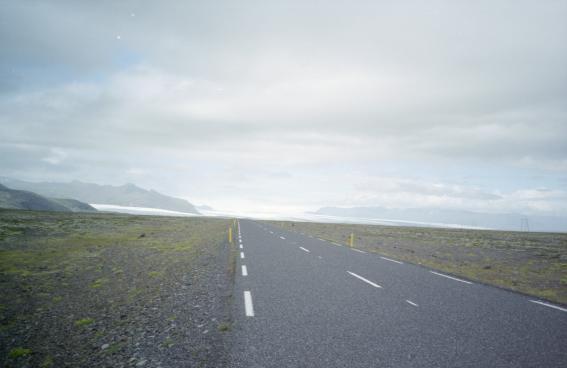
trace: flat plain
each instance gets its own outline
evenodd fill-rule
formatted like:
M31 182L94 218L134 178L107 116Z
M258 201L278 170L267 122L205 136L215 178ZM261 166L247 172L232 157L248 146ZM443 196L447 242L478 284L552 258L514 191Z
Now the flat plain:
M216 367L224 364L224 335L230 328L231 269L231 252L226 240L230 220L201 218L182 218L109 214L88 214L0 210L0 332L0 367L77 367L110 366L114 367L171 366Z

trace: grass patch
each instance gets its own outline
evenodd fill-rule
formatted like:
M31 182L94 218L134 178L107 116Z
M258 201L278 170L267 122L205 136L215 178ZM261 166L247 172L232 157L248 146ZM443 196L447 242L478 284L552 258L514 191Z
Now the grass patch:
M82 319L77 320L73 323L78 327L82 327L87 326L95 322L96 321L92 318L84 318Z
M228 322L221 322L217 327L218 330L222 332L227 332L231 330L231 324Z
M18 347L10 350L9 354L8 354L10 358L15 358L24 357L30 355L32 352L32 350L30 349L19 347Z

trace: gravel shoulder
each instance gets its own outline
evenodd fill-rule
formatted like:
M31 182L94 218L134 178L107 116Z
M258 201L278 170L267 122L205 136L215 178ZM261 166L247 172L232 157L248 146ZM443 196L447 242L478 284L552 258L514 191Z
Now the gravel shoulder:
M347 245L351 234L354 234L354 247L359 249L438 270L473 280L534 296L567 306L567 233L546 233L433 228L321 223L273 221L270 223L290 230L299 231L313 236Z
M0 210L0 354L0 367L217 367L227 365L227 337L231 329L230 305L232 297L234 252L226 241L228 228L233 223L229 220L204 218L182 218L109 214L87 214Z

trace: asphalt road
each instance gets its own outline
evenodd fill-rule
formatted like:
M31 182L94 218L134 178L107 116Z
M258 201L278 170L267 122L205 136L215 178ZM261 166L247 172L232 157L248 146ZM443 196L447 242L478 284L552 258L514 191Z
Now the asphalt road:
M548 367L567 367L567 310L559 306L539 304L536 299L504 290L455 278L425 268L388 259L254 221L240 220L239 254L235 288L233 336L231 358L234 367Z

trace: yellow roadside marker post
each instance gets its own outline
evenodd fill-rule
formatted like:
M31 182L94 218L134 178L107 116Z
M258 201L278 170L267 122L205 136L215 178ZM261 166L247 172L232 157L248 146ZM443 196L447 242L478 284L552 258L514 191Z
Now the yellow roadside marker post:
M228 236L228 240L231 245L233 243L232 234L232 227L229 227Z
M352 248L353 247L354 239L354 233L351 233L350 236L349 242L349 246Z

